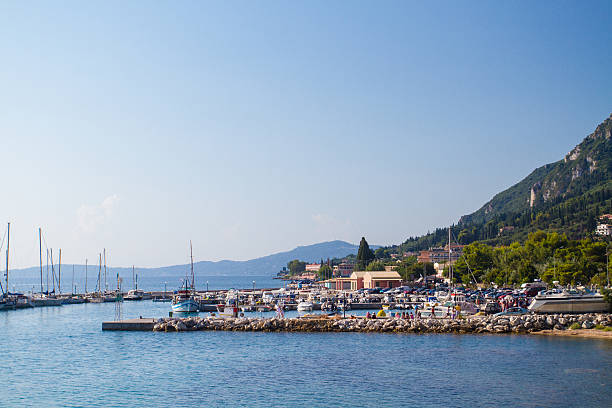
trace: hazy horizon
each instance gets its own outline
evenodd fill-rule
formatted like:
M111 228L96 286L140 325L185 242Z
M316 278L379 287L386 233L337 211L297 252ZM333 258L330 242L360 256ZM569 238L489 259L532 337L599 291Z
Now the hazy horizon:
M4 63L0 67L0 133L3 144L0 211L0 236L11 221L11 269L38 265L38 227L42 227L46 247L62 250L62 264L91 262L105 246L108 262L117 265L177 265L189 262L189 239L196 260L247 260L318 242L341 240L356 244L364 235L370 244L389 245L458 221L461 216L477 210L494 195L521 180L535 168L559 160L612 113L610 2L576 2L384 2L220 2L6 2L0 5L0 42Z

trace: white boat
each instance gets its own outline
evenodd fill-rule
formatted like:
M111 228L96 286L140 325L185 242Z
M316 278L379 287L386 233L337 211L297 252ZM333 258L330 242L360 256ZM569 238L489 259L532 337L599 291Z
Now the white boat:
M132 301L141 300L144 298L144 291L140 289L133 289L128 291L128 292L124 298L124 300Z
M238 315L238 307L234 304L220 304L218 305L217 306L218 315L219 317L228 318L237 317Z
M610 310L610 305L604 299L600 293L583 293L576 290L563 290L561 291L551 291L541 293L535 296L528 308L530 310L537 313L589 313L606 312Z
M297 308L298 311L312 311L313 309L313 304L310 302L306 301L302 301L298 303Z
M63 300L52 295L40 294L41 295L36 295L31 297L30 302L35 307L56 306L60 306L63 304Z

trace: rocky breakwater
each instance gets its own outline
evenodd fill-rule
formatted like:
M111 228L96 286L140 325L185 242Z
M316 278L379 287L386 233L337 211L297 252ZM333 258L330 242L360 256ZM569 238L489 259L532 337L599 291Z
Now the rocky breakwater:
M612 326L612 314L584 314L578 315L557 314L553 315L491 316L478 316L456 319L423 319L411 320L396 318L381 318L375 319L334 317L330 318L228 318L224 319L211 317L164 318L158 320L154 327L154 331L178 331L208 331L212 330L227 331L300 332L378 332L413 333L529 333L547 330L591 329L597 325L604 326Z

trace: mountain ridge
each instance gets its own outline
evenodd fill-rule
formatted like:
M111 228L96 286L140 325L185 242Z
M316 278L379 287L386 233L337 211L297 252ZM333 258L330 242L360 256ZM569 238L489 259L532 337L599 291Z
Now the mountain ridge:
M345 241L335 240L299 246L291 250L280 252L244 261L223 260L217 261L200 261L194 262L195 274L209 276L230 276L234 275L249 276L274 275L291 260L296 259L309 262L318 262L322 259L344 257L348 255L357 253L358 246ZM144 273L148 276L182 276L190 264L178 264L160 267L135 268L140 275ZM11 275L16 274L22 277L38 277L40 273L40 266L9 270ZM118 273L122 276L131 275L132 267L107 267L107 275L113 276ZM63 276L72 276L72 264L64 264L61 269L70 275ZM85 265L74 265L76 274L85 274ZM99 265L88 265L88 273L92 276L98 269ZM43 264L43 273L46 274L45 267ZM57 265L55 265L56 272L57 274Z

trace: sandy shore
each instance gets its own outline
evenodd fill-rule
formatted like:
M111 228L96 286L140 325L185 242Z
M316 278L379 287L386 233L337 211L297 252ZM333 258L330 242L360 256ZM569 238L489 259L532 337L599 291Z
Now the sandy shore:
M574 330L543 330L531 333L531 334L538 335L563 336L570 337L591 338L600 339L605 339L612 340L612 331L607 331L592 329L578 329Z

